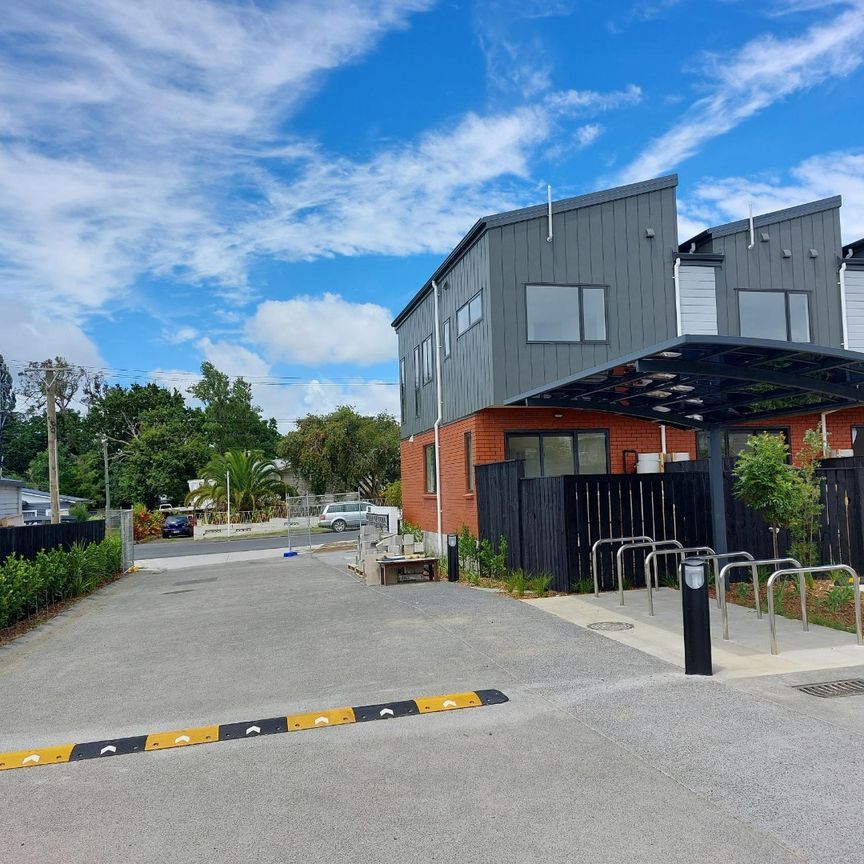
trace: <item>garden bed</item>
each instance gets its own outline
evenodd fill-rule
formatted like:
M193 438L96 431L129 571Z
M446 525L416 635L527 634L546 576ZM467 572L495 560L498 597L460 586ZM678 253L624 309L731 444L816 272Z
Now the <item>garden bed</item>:
M854 586L845 582L838 585L831 579L819 579L813 581L812 585L807 587L808 622L849 632L855 632ZM780 584L775 584L774 589L775 612L785 617L801 620L800 602L797 582L785 580ZM731 585L726 595L727 601L736 605L755 608L752 582L738 582ZM767 589L765 583L760 583L760 605L764 615L767 611ZM710 593L714 596L713 586Z

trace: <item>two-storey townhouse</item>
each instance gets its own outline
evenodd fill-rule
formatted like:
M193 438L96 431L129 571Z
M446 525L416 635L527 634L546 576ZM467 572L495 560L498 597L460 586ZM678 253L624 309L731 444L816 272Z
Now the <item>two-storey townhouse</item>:
M698 427L718 399L724 400L723 439L727 452L737 452L756 425L779 430L796 450L805 430L825 420L832 448L844 452L858 444L863 450L864 409L836 407L855 404L845 391L830 415L812 412L754 423L743 406L759 402L738 384L706 380L717 392L695 393L692 384L677 383L668 393L650 380L676 377L678 370L646 376L633 371L633 360L683 336L696 340L729 339L740 348L757 343L782 347L784 343L864 350L864 241L841 247L838 197L715 227L679 245L676 202L677 177L673 175L480 219L393 322L398 334L401 408L403 510L406 520L436 532L440 506L441 530L452 533L465 524L477 531L474 466L507 458L523 459L525 476L631 471L641 454L674 453L695 457L708 439L685 425ZM767 372L752 387L755 393L786 394ZM703 355L718 362L730 344ZM819 392L805 402L825 408ZM788 360L759 360L779 369ZM687 417L686 424L664 421L664 411L671 419ZM595 408L591 396L604 396Z

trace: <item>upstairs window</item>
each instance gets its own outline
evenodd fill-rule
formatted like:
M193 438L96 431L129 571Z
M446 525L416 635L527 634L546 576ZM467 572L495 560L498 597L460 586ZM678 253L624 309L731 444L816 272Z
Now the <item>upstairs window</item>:
M607 338L606 313L606 289L601 286L589 286L542 284L528 284L526 288L526 305L528 342L605 342Z
M413 351L414 381L414 399L415 417L420 417L421 413L421 403L420 396L421 376L420 353L420 346L416 346Z
M451 355L451 322L449 318L443 322L442 329L442 352L444 359L449 359Z
M401 358L399 366L400 405L401 419L402 424L404 425L406 418L406 363L405 358Z
M457 336L460 336L472 327L482 319L482 292L479 292L473 297L458 310L456 315L457 329Z
M743 291L738 291L740 335L746 337L798 342L811 342L809 311L809 298L806 293L777 291Z
M422 380L424 384L432 380L433 357L432 344L432 337L431 335L422 341Z

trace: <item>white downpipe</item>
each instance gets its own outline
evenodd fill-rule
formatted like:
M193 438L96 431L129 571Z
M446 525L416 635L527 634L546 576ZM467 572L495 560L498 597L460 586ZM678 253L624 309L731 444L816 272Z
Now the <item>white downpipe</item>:
M673 267L673 278L675 294L676 312L676 328L678 336L682 335L682 324L679 271L680 267L680 257L676 257Z
M747 248L748 250L752 249L755 245L755 233L753 213L752 203L750 203L749 208L749 221L750 243Z
M552 242L553 238L552 219L552 189L551 185L547 185L547 210L548 232L546 240L548 242Z
M667 449L666 424L660 424L661 446L661 453L665 456Z
M441 466L440 451L440 427L443 411L443 403L441 373L441 332L439 308L439 289L436 281L432 280L434 297L435 339L436 391L437 412L434 427L434 436L436 463L436 504L437 526L437 550L439 554L443 553L442 528Z
M827 412L822 412L820 416L820 422L822 442L823 457L827 457L829 453L828 444L827 419Z
M841 313L843 338L842 347L848 349L849 336L848 331L846 288L846 283L845 276L847 265L845 261L842 261L839 271L839 281L841 300Z

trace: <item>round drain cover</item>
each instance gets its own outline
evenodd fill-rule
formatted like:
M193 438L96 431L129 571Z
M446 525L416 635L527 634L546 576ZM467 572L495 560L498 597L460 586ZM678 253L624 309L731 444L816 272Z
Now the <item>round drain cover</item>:
M588 629L600 631L624 631L633 629L634 625L630 623L618 621L604 621L600 622L596 622L588 625Z

